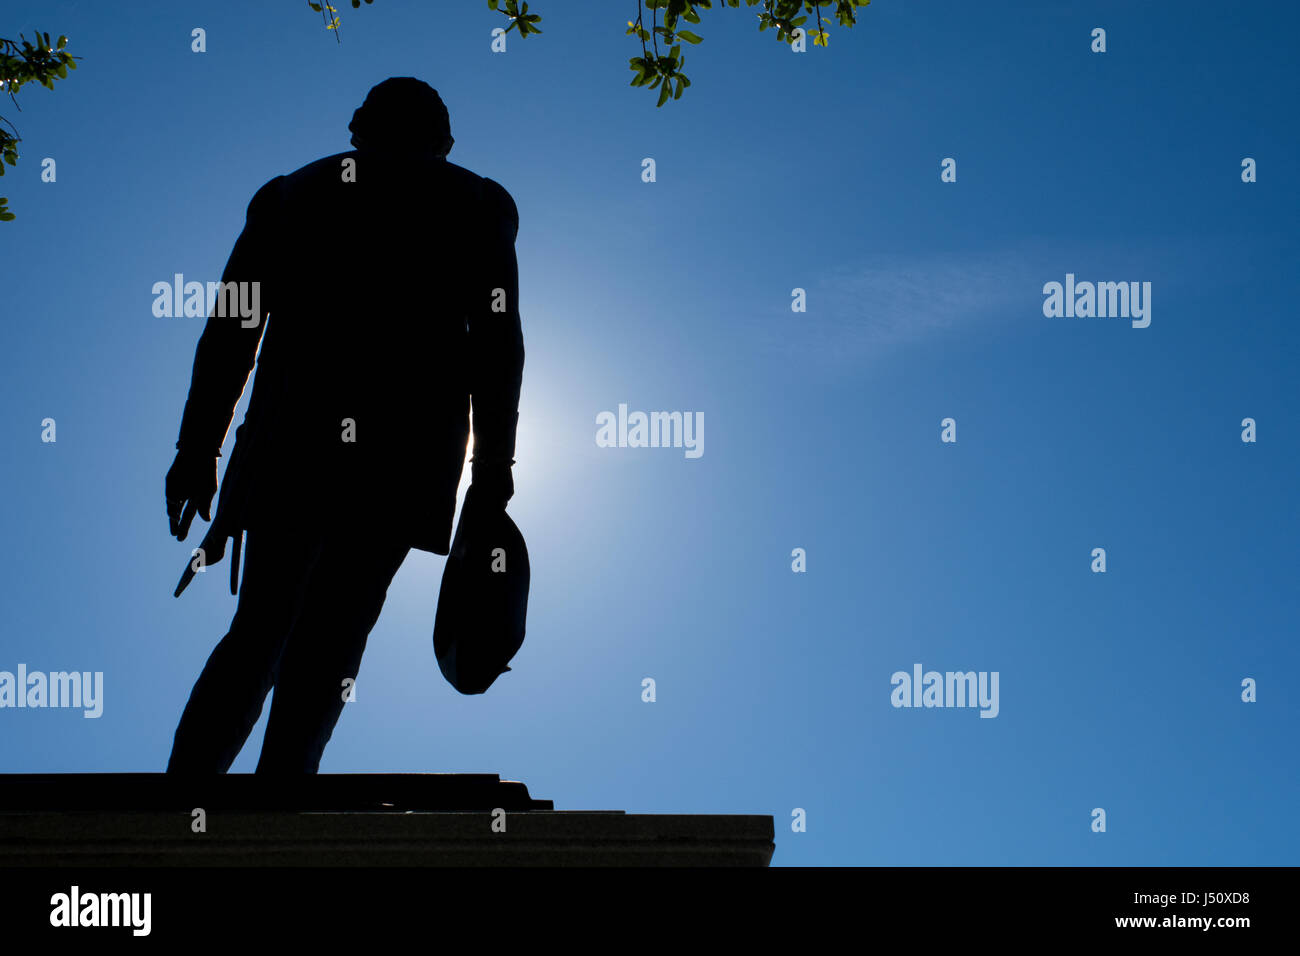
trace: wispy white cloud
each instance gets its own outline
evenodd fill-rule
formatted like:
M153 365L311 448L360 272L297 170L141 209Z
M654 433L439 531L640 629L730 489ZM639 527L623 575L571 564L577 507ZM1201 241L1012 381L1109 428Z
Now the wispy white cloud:
M1042 286L1046 281L1062 280L1067 271L1092 279L1154 281L1165 309L1175 308L1191 277L1196 295L1252 268L1232 237L1203 235L1104 238L1034 239L983 250L903 254L867 254L860 266L838 266L805 281L809 310L802 314L774 308L767 322L761 322L757 340L772 350L830 367L861 368L876 359L895 356L901 349L933 346L968 335L1003 334L1020 322L1024 332L1042 319Z
M865 346L890 346L926 339L978 321L1025 300L1031 269L1018 257L989 255L976 258L966 256L921 260L893 256L854 272L842 272L827 278L820 289L829 315L837 316L844 331L850 332Z
M840 267L807 282L808 312L784 314L779 321L765 327L765 341L776 348L857 364L910 345L940 338L1008 315L1019 307L1037 302L1035 280L1042 281L1021 255L1015 252L872 256L866 267Z

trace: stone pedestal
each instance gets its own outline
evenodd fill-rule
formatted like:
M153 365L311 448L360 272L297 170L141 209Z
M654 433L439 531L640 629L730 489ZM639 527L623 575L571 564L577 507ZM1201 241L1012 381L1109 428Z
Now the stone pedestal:
M46 775L0 775L0 866L112 866L117 867L260 866L767 866L774 851L773 817L756 815L631 814L620 811L555 811L551 801L533 799L524 785L489 774L329 774L276 780L244 774L187 779L161 774L54 774ZM197 808L202 810L205 832L194 832Z

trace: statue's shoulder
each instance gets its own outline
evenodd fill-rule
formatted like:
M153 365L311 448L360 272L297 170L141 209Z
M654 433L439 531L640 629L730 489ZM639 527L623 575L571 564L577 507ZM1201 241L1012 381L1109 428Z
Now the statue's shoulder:
M509 191L497 181L483 176L450 162L443 162L447 173L453 180L459 180L463 185L471 187L479 191L485 202L499 211L501 215L518 225L519 217L516 203Z
M355 176L348 177L346 166L350 160L355 172L359 154L354 150L324 157L307 164L285 175L275 178L281 181L283 190L291 190L323 183L342 183Z
M489 201L499 209L503 217L513 222L517 229L519 222L519 215L517 206L512 196L506 188L494 180L484 177L483 180L485 193Z

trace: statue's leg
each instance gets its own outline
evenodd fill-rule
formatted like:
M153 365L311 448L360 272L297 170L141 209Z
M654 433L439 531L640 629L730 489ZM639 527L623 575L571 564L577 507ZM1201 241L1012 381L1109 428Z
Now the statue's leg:
M324 749L350 695L351 682L355 682L368 635L379 617L390 584L409 550L405 545L397 545L366 534L339 532L326 540L310 580L302 608L282 657L257 773L316 773Z
M319 543L272 529L249 530L237 609L229 629L210 656L193 689L178 725L168 766L168 773L224 773L229 769L260 716L267 693L273 685L281 655L303 601L307 582L319 549Z

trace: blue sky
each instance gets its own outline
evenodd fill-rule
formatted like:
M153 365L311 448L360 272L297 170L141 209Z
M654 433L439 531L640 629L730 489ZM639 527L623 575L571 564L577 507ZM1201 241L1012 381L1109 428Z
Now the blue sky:
M346 124L372 84L414 74L436 86L451 110L454 161L506 185L520 209L521 304L527 350L512 514L528 539L533 571L528 638L511 671L483 697L460 697L440 678L430 643L442 557L413 552L399 573L321 771L497 771L566 809L773 814L779 864L1296 864L1298 855L1296 501L1296 176L1294 10L1278 5L875 2L827 48L792 54L739 10L707 11L686 61L693 88L665 109L628 83L627 3L535 0L545 34L489 51L497 16L481 2L341 4L342 46L304 4L10 2L0 14L0 34L67 33L80 68L55 89L21 93L21 163L0 181L18 220L0 226L0 427L6 452L0 478L0 669L104 671L104 713L0 709L0 769L15 772L162 770L187 693L234 610L222 564L176 601L170 593L194 543L169 539L162 495L201 321L153 317L153 282L218 278L252 195L264 181L349 146ZM703 412L706 452L596 447L595 416L618 408ZM1152 321L1044 317L1042 286L1069 273L1083 280L1152 282ZM913 667L1000 673L1000 710L892 708L890 676ZM252 771L263 725L232 769ZM1258 183L1241 182L1242 157L1257 159ZM1090 572L1092 548L1107 549L1107 573ZM192 28L207 30L207 53L190 52ZM1242 418L1258 421L1258 442L1240 441ZM957 182L939 181L944 157L957 159ZM1090 831L1092 808L1106 808L1107 832ZM790 832L792 809L807 811L807 833ZM945 417L957 420L957 443L939 441ZM1107 29L1107 53L1089 50L1096 26ZM807 573L791 572L794 547L807 549ZM1245 677L1258 681L1258 702L1240 701ZM57 160L57 182L40 182L45 156ZM657 182L641 182L642 158L656 159ZM807 290L807 312L791 312L793 288ZM41 442L43 418L57 420L57 442ZM642 678L656 679L657 702L641 701Z

